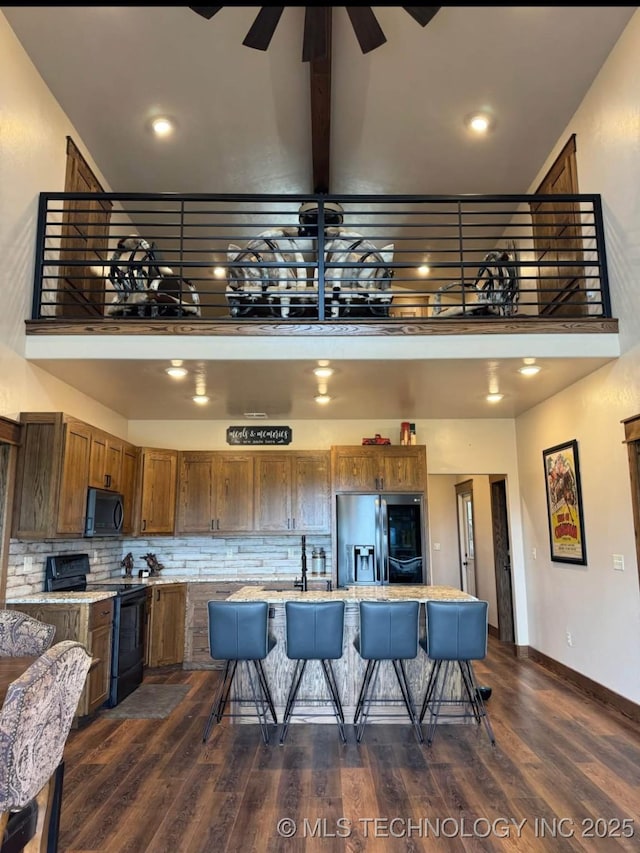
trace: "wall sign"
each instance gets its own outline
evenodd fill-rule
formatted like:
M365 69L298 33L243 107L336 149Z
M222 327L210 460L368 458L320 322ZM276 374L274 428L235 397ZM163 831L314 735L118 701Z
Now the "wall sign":
M229 445L287 445L291 443L292 439L292 429L287 426L229 426L226 432L226 440Z

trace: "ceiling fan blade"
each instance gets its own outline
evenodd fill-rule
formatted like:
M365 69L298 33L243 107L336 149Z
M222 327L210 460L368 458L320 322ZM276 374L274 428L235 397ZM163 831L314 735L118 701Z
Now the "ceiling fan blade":
M243 41L243 45L259 50L266 51L268 48L284 8L285 7L273 7L267 6L261 8L245 38Z
M353 29L363 53L369 52L385 43L386 39L371 8L372 7L346 7Z
M305 10L302 62L312 62L326 59L328 55L330 19L331 7L315 7L307 6Z
M410 15L422 26L426 26L435 15L442 7L403 7L406 12Z
M188 7L193 11L207 19L211 19L222 7Z

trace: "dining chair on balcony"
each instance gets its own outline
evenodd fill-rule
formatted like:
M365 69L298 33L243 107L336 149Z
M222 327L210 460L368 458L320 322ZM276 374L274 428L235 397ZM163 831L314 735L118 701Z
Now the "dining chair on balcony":
M337 723L339 735L342 742L346 743L344 713L331 660L341 659L343 652L344 618L345 601L304 602L286 601L285 606L286 634L286 653L288 658L295 661L295 665L286 704L280 739L280 745L284 743L298 697L299 691L306 668L309 661L316 661L320 662L327 691L327 698L304 699L305 704L331 704Z
M418 653L418 635L419 601L361 601L359 607L360 622L359 633L354 640L354 645L360 656L367 662L354 716L357 742L361 742L372 705L378 703L388 704L403 703L419 743L424 741L415 710L404 661L416 658ZM384 660L392 662L397 682L400 689L400 696L375 696L375 690L381 664Z
M29 615L18 610L0 609L0 656L21 656L40 655L52 645L56 629L55 626L43 622Z
M224 675L217 692L203 734L203 742L207 741L214 721L221 722L223 716L234 717L243 717L248 715L242 711L225 713L238 665L243 666L250 695L246 696L235 695L232 700L239 706L251 700L254 704L264 743L269 744L267 710L271 715L273 722L277 726L276 712L263 666L263 662L277 642L268 630L269 607L266 601L231 602L227 601L208 601L209 646L211 658L225 662Z
M35 819L21 826L21 832L28 836L20 839L22 846L38 851L46 849L46 840L50 835L51 810L57 773L63 760L63 752L92 660L82 643L66 639L43 652L25 672L9 685L0 713L0 837L3 841L1 851L21 849L12 838L10 819L28 809L30 814L37 812Z
M465 718L473 717L479 726L483 721L490 742L495 745L495 738L483 699L483 689L478 686L475 678L472 661L485 659L487 652L488 628L488 602L480 600L458 601L426 601L426 635L420 642L429 659L433 661L419 717L421 724L428 709L430 718L426 744L432 744L438 722L445 719L459 721ZM458 696L443 698L450 676L455 668L460 671L463 692ZM457 706L458 713L442 713L442 706Z

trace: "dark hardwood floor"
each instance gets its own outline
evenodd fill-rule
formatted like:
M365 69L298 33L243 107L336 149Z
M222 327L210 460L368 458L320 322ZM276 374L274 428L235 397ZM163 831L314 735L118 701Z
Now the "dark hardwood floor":
M484 730L476 726L440 725L432 746L419 746L409 725L370 723L361 744L357 744L350 725L348 745L341 746L335 725L292 724L284 747L274 735L269 746L263 745L257 726L233 724L228 720L215 727L206 746L201 739L218 673L175 669L148 674L149 681L187 684L192 689L166 720L113 720L102 714L84 728L72 731L67 744L59 853L88 851L170 853L229 853L255 851L445 851L479 853L494 851L640 851L640 729L625 717L588 698L534 662L516 658L491 637L488 658L475 666L479 681L494 687L487 706L498 743L492 748Z

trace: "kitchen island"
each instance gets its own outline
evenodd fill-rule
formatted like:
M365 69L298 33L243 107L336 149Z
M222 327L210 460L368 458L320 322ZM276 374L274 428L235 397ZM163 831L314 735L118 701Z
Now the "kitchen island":
M295 663L286 657L285 601L345 601L343 658L332 662L347 724L352 723L366 662L361 659L353 643L359 629L359 601L395 601L416 600L420 602L419 631L422 638L426 630L425 602L429 600L474 600L473 596L453 587L420 585L366 586L311 591L266 589L259 585L248 585L234 592L227 601L267 601L269 605L269 630L278 642L264 662L264 669L271 689L279 723L282 719ZM292 722L316 722L331 723L335 721L330 705L318 705L304 700L325 698L326 688L320 664L311 661L306 670ZM414 704L419 712L432 663L419 646L417 658L406 661L406 669ZM409 723L404 706L394 703L374 705L369 721ZM392 696L400 698L399 688L391 664L382 664L374 696L380 698ZM460 697L462 688L459 669L452 669L445 691L445 698ZM246 678L239 667L232 696L250 696ZM254 708L251 704L237 703L232 712L251 713ZM251 718L235 717L234 719L250 722Z

